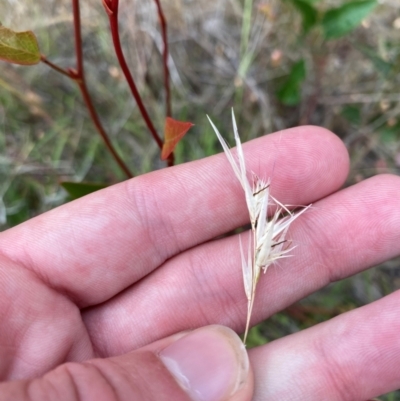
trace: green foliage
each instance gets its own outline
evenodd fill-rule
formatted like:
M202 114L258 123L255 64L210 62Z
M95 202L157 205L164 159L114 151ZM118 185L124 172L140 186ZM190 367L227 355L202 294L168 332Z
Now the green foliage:
M386 125L382 127L379 131L380 137L382 141L382 142L390 144L397 144L400 139L400 122L395 123L397 124L391 125Z
M15 32L3 26L0 26L0 59L16 64L27 65L33 65L40 62L40 53L38 43L36 38L32 31L20 32Z
M348 2L337 8L328 9L323 15L322 20L319 20L319 14L317 8L313 5L319 1L317 0L289 0L302 16L302 23L303 33L306 34L315 26L321 26L324 33L325 39L335 39L346 35L358 26L364 18L368 16L377 4L377 0L367 0Z
M1 223L10 226L14 226L23 222L34 216L33 210L36 208L40 209L43 199L43 186L33 178L20 176L16 176L9 179L5 178L5 181L2 181L2 185L1 189L2 197L0 211L1 209Z
M300 13L302 17L302 21L303 33L307 33L317 22L318 18L318 12L310 3L312 2L305 0L290 0L291 2L296 8Z
M341 113L342 116L353 125L359 125L361 122L361 112L359 107L354 105L345 105L342 110Z
M306 76L306 72L305 63L303 59L295 63L292 67L288 77L281 88L277 94L278 99L284 104L288 106L292 106L298 104L301 99L301 83L305 80Z
M359 45L355 47L364 54L373 64L375 68L382 76L386 78L390 73L392 70L393 66L389 63L381 58L377 52L373 49L369 47L365 46L359 46Z
M250 329L249 332L246 345L248 349L266 344L268 341L264 334L262 333L262 329L261 325L257 325Z
M68 193L72 199L76 199L105 188L108 186L106 185L101 183L97 183L79 182L81 183L73 182L62 182L61 185Z
M320 13L315 6L318 0L289 0L292 5L296 8L301 15L302 19L302 29L304 35L308 34L311 29L315 27L319 27L327 40L341 37L347 34L359 25L364 18L372 11L377 4L377 0L365 0L348 2L337 8L328 9L324 14ZM301 85L306 77L305 61L301 60L293 65L289 75L277 94L278 99L284 104L290 106L294 106L300 103L301 99ZM374 50L367 47L360 47L359 49L374 65L377 70L385 77L390 73L393 66L381 58ZM322 14L322 19L318 16Z
M376 0L366 0L360 1L348 2L338 8L331 9L326 12L322 20L322 25L324 33L326 39L335 39L346 35L360 24L362 20L368 16L377 4Z

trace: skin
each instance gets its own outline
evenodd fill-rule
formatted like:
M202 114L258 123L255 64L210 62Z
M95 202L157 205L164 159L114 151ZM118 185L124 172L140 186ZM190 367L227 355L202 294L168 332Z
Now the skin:
M211 240L249 222L242 191L224 155L220 155L140 176L65 205L0 234L0 377L0 400L11 400L12 394L25 394L28 385L32 399L51 399L50 390L41 384L37 391L30 380L46 374L55 376L71 400L78 399L72 389L112 377L108 358L120 358L136 349L133 360L136 371L149 369L160 362L154 356L171 335L211 324L225 325L238 332L244 331L247 304L244 293L237 236ZM319 127L298 127L251 141L243 145L248 170L272 180L271 193L284 204L315 206L292 225L289 236L297 246L292 257L281 261L262 276L258 286L252 322L256 323L331 282L345 278L400 254L400 177L386 175L374 177L340 191L348 173L349 163L345 147L335 135ZM252 380L240 398L226 398L233 400L318 400L363 401L400 387L400 318L400 295L398 291L378 301L311 328L249 351L249 356L255 379L254 394ZM126 394L147 394L143 399L154 399L148 394L167 394L166 399L189 400L172 381L162 376L139 380L141 392L135 392L130 381L119 383L111 398L101 398L110 387L105 386L97 399L118 400L132 399ZM94 365L104 373L99 376L90 366Z

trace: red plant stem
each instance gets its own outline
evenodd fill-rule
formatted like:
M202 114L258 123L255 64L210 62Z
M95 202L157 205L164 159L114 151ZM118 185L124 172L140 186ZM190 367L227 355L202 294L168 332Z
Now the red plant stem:
M81 25L80 12L79 0L72 0L73 11L74 29L75 46L76 60L77 67L76 69L78 77L83 79L84 75L83 52L82 47Z
M133 176L131 172L117 153L108 136L108 135L102 125L94 106L87 87L84 73L83 54L82 47L81 26L80 13L79 0L72 0L74 25L75 47L76 58L77 66L76 70L70 69L68 75L77 82L88 110L91 118L98 132L102 138L105 144L117 163L124 172L128 178L132 178Z
M116 151L109 138L108 135L102 125L94 106L86 84L84 70L82 44L81 30L80 15L79 0L72 0L73 4L74 28L75 44L75 48L77 63L77 69L71 69L66 70L51 62L43 55L41 55L41 61L54 70L68 77L76 82L80 90L90 116L99 134L102 138L109 152L110 152L121 169L125 173L128 178L132 178L133 175Z
M168 53L169 55L167 32L167 24L166 19L161 6L160 0L154 0L157 6L160 22L164 47L163 52L163 59L164 77L164 81L166 101L166 115L172 117L171 101L170 84L169 78L170 78L169 70L168 65Z
M118 154L115 149L111 142L100 121L97 113L92 102L91 98L86 85L85 81L77 81L78 84L87 107L91 118L98 131L110 153L111 153L117 163L124 172L128 178L132 178L133 175Z
M126 79L144 120L153 137L161 150L163 146L163 142L158 134L146 109L137 88L125 59L122 49L118 26L118 10L119 0L103 0L103 4L109 17L110 26L115 52L123 73Z
M41 61L48 66L58 72L70 78L71 78L70 72L66 70L49 61L46 57L45 55L41 54Z
M41 61L47 65L54 70L64 75L73 80L77 83L89 112L91 118L95 126L103 140L107 148L114 158L120 167L130 179L134 176L132 174L116 152L112 144L99 119L94 107L89 93L86 86L85 81L78 77L76 70L70 69L71 70L66 70L49 61L44 55L41 55Z

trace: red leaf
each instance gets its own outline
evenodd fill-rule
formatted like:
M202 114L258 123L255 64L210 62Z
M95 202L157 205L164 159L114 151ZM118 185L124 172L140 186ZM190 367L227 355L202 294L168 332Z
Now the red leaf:
M173 151L177 144L188 131L194 124L187 122L178 121L166 116L164 134L164 142L161 154L161 159L166 160Z

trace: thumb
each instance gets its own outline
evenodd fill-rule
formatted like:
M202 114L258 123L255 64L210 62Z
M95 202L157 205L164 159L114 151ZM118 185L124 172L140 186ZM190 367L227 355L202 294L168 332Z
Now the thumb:
M129 401L133 400L150 401L251 401L253 389L253 376L250 368L246 351L238 336L231 330L222 326L209 326L187 333L183 333L158 341L143 348L121 356L104 359L95 359L81 363L65 363L38 379L0 383L0 401L37 401L42 400L73 401Z

